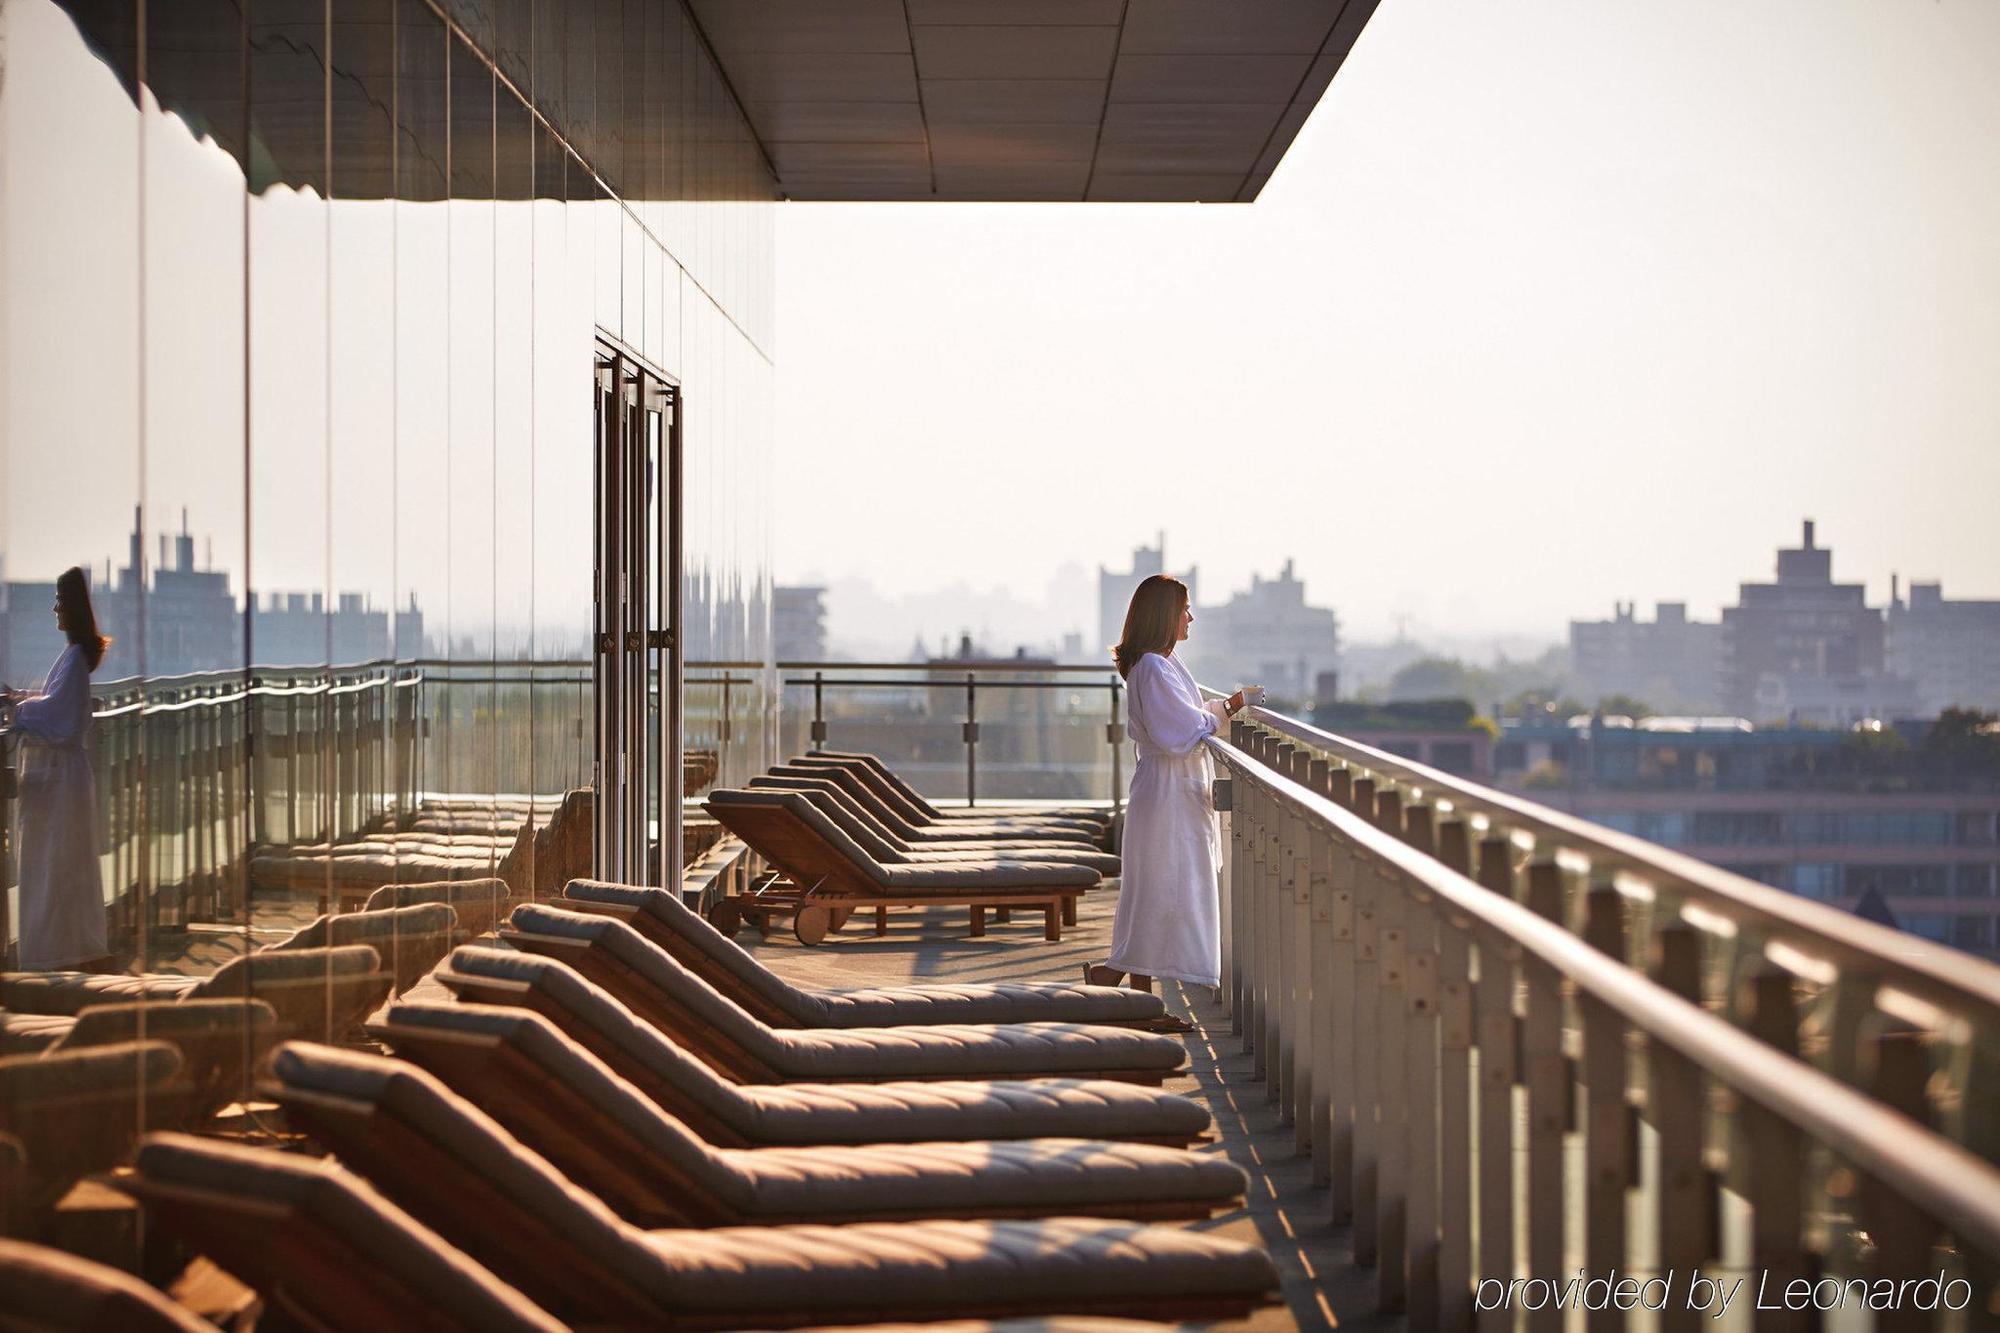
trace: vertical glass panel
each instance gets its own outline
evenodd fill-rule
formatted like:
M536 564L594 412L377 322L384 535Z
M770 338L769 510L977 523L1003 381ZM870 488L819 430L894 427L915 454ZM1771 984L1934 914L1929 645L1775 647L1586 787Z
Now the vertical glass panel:
M533 437L535 416L534 330L535 266L534 174L538 131L526 107L503 88L496 95L493 329L494 397L492 444L494 548L492 566L494 618L496 765L493 782L507 808L519 806L534 793L534 749L528 661L532 659L532 598L534 567Z
M489 812L494 791L493 633L495 584L494 359L494 82L490 70L461 41L449 43L449 155L448 486L440 498L448 545L448 590L445 602L446 706L443 715L444 774L439 785L453 804ZM470 861L470 845L452 849ZM497 837L507 831L494 826L486 831Z
M145 854L160 931L134 961L135 971L207 972L250 948L250 848L259 835L249 734L256 704L246 689L243 599L248 593L245 383L246 182L239 164L210 135L211 126L228 125L240 143L244 57L240 16L225 4L195 4L177 10L164 30L149 24L145 194L146 525L128 561L147 583L144 672L150 679L142 728L121 714L122 744L114 761L114 817L136 832L143 809ZM143 792L137 760L142 751L155 757Z
M450 775L445 771L449 685L437 648L450 622L448 515L448 375L450 232L448 214L447 33L435 14L420 0L399 0L397 9L396 190L394 238L395 462L393 562L396 592L396 656L409 662L397 699L394 751L397 813L405 822L417 822L425 796L433 789L449 790Z
M27 968L65 967L112 953L121 964L142 950L153 907L144 861L147 838L124 797L143 749L143 566L127 572L142 492L140 117L131 97L136 61L130 27L79 34L71 19L53 6L13 4L0 10L7 69L0 120L0 291L1 452L5 475L0 494L0 669L8 686L38 693L69 647L53 612L56 579L70 566L82 567L101 632L116 639L76 692L26 707L19 716L20 734L6 738L5 762L27 783L20 800L0 799L0 814L11 822L0 861L0 953L15 936L18 963ZM56 792L68 793L86 813L66 816Z
M329 525L328 273L322 0L280 0L258 6L249 25L251 164L248 212L249 538L249 663L252 668L253 786L270 845L253 865L252 924L262 912L275 922L306 920L337 905L328 843L335 838L328 767L332 738L327 601Z

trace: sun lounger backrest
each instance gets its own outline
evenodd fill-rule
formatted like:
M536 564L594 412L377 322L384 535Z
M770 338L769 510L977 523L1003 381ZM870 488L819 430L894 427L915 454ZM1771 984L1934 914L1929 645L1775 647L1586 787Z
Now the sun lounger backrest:
M0 1238L0 1290L5 1292L9 1325L30 1329L115 1329L132 1333L215 1333L215 1327L128 1273L54 1249Z
M578 1187L478 1108L414 1065L365 1053L305 1043L285 1043L276 1051L270 1067L283 1095L294 1091L375 1105L409 1131L395 1140L404 1150L392 1161L350 1163L417 1215L442 1228L453 1217L447 1239L514 1276L535 1296L545 1283L574 1286L581 1271L595 1268L639 1291L657 1291L666 1275L661 1259L645 1245L641 1233L618 1218L599 1198ZM521 1272L502 1260L530 1254L563 1274ZM468 1209L472 1187L486 1195L485 1209Z
M735 789L717 789L709 794L705 803L712 809L749 805L784 810L796 825L823 846L825 854L837 858L848 867L876 885L886 883L882 864L870 855L801 793L766 789L754 791Z
M295 951L301 949L370 944L384 954L383 944L401 939L450 934L457 924L456 911L447 903L437 902L351 913L323 915L285 939L269 946L269 951Z
M181 1053L169 1042L151 1040L119 1043L47 1055L28 1055L0 1058L0 1126L15 1120L31 1108L55 1106L76 1097L154 1087L172 1078L182 1067Z
M623 921L535 904L525 904L517 908L510 920L519 931L588 941L628 967L694 1023L706 1025L767 1064L778 1055L770 1030Z
M927 826L925 821L913 817L897 803L886 797L866 780L867 775L851 766L831 761L809 758L775 766L770 771L773 775L818 778L831 781L860 806L868 811L897 837L906 840L918 837Z
M453 953L449 966L466 974L528 983L559 1007L566 1020L580 1025L725 1123L739 1123L750 1114L750 1104L738 1088L653 1026L638 1017L618 999L559 960L518 951L464 945Z
M865 768L875 775L883 785L893 790L903 798L913 810L920 814L935 818L940 814L923 795L876 755L865 752L823 751L818 752L821 757L837 760L845 760Z
M261 987L357 978L380 970L381 962L378 950L366 945L256 952L231 959L194 989L203 996L256 995Z
M168 1002L178 999L199 984L197 979L158 975L103 974L74 971L35 971L0 974L0 1007L18 1014L75 1015L90 1005L151 999Z
M780 1012L803 1022L812 1017L817 1004L807 993L783 980L678 900L677 895L661 888L625 885L593 880L572 880L565 890L565 897L629 907L652 918L741 983L744 987Z
M259 1000L227 997L194 998L174 1004L127 1003L93 1006L79 1015L68 1032L51 1049L72 1050L138 1040L160 1040L177 1043L197 1039L223 1039L244 1042L254 1052L275 1036L276 1018L271 1005Z
M363 913L430 903L446 903L457 912L459 926L472 935L486 934L504 916L510 901L510 892L505 881L490 876L476 879L384 885L373 892L365 902Z
M907 859L904 849L896 844L886 827L843 791L831 779L797 777L781 774L766 774L751 779L747 786L753 790L792 790L804 795L815 804L875 860L890 864L901 863Z
M910 799L897 787L865 764L822 754L804 756L793 762L800 766L838 772L869 793L875 803L914 829L926 828L937 820L936 814L922 803Z
M297 1213L317 1237L335 1241L361 1261L364 1271L352 1275L356 1282L395 1284L411 1309L427 1307L437 1325L468 1329L514 1330L520 1333L556 1333L565 1327L354 1175L330 1161L173 1134L149 1136L137 1153L138 1174L150 1185ZM240 1253L215 1256L226 1267L258 1268L260 1256L253 1240ZM306 1289L292 1298L310 1304L316 1293ZM294 1277L280 1269L271 1278Z

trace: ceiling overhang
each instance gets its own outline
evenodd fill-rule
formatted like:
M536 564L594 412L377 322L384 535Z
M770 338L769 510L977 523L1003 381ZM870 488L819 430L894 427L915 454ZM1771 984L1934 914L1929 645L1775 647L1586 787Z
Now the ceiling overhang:
M687 0L773 167L782 197L798 200L1247 202L1255 199L1358 37L1377 0Z

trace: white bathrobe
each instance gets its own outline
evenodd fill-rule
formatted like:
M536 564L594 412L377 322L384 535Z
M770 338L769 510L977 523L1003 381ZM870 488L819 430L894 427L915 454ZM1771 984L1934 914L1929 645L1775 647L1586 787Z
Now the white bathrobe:
M1218 894L1220 837L1212 802L1213 769L1202 742L1228 720L1222 702L1204 703L1192 675L1172 656L1147 653L1133 667L1128 679L1129 729L1137 754L1123 832L1121 886L1108 965L1115 970L1209 986L1218 985L1220 968L1220 916Z
M19 966L24 970L64 969L105 956L109 952L99 863L94 780L84 743L91 716L88 664L79 646L66 647L49 673L43 694L19 704L16 726L25 738L20 795L20 879Z

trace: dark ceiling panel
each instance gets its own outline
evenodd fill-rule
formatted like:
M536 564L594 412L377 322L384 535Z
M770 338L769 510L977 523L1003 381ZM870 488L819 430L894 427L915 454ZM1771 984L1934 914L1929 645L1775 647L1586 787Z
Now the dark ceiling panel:
M1255 198L1358 37L1377 0L688 0L778 175L780 194L793 199L912 199L1075 200L1246 201Z
M990 79L1041 78L1107 80L1120 33L1114 27L933 25L913 28L918 66L924 79Z

